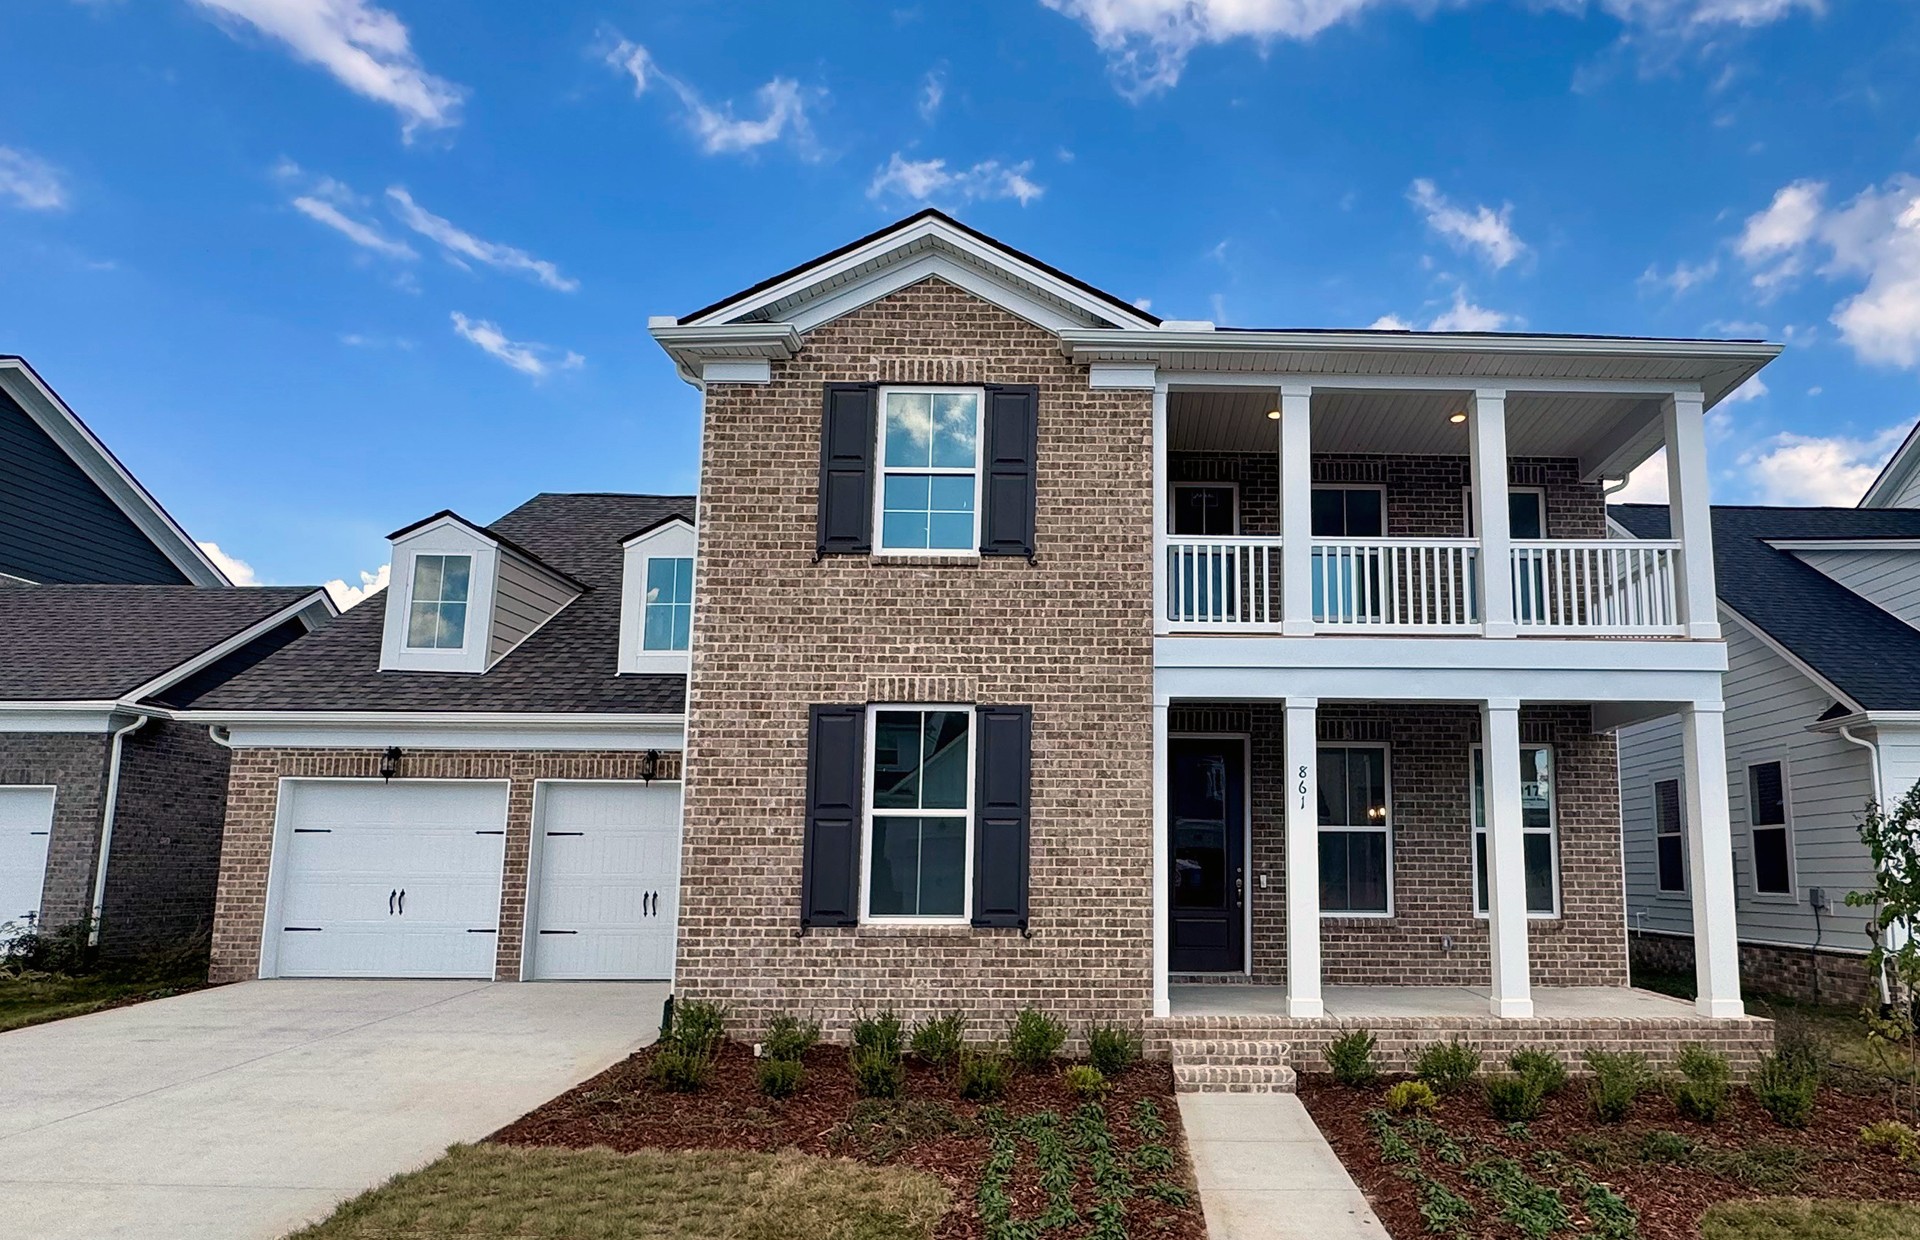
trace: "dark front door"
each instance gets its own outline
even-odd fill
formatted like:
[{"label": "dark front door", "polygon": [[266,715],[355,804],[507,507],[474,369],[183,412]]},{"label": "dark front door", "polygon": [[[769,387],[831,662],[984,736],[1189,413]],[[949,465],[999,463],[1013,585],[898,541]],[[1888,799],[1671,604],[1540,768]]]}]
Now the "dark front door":
[{"label": "dark front door", "polygon": [[1170,882],[1171,939],[1169,969],[1173,972],[1238,972],[1244,967],[1245,831],[1245,788],[1244,749],[1240,739],[1174,739],[1169,742]]}]

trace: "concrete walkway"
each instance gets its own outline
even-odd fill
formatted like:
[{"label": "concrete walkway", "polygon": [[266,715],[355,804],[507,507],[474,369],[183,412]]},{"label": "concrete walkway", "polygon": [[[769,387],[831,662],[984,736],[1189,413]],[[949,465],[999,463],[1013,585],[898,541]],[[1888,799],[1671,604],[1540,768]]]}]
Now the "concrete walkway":
[{"label": "concrete walkway", "polygon": [[1177,1096],[1210,1240],[1387,1240],[1387,1232],[1296,1096],[1289,1093],[1190,1093]]},{"label": "concrete walkway", "polygon": [[330,1212],[339,1201],[438,1156],[451,1143],[478,1139],[615,1062],[655,1036],[667,987],[658,984],[288,980],[244,983],[0,1034],[0,1234],[47,1240],[270,1240]]}]

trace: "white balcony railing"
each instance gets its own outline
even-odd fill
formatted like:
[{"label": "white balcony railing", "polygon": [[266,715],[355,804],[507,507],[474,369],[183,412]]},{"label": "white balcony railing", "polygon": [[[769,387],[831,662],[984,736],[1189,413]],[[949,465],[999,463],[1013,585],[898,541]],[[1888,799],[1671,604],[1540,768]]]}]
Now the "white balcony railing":
[{"label": "white balcony railing", "polygon": [[1314,539],[1312,554],[1313,616],[1316,626],[1330,629],[1411,632],[1468,631],[1479,624],[1475,578],[1478,545],[1474,539]]},{"label": "white balcony railing", "polygon": [[1572,635],[1682,635],[1674,572],[1681,543],[1661,541],[1583,541],[1539,540],[1512,544],[1515,620],[1520,629]]},{"label": "white balcony railing", "polygon": [[[1314,630],[1327,632],[1466,633],[1479,631],[1478,542],[1472,539],[1313,539],[1310,551],[1311,617]],[[1513,543],[1511,571],[1515,621],[1521,632],[1545,635],[1664,636],[1682,635],[1676,585],[1678,542],[1538,540]],[[1282,543],[1275,537],[1174,537],[1166,542],[1165,621],[1177,630],[1216,632],[1278,632],[1282,627]]]}]

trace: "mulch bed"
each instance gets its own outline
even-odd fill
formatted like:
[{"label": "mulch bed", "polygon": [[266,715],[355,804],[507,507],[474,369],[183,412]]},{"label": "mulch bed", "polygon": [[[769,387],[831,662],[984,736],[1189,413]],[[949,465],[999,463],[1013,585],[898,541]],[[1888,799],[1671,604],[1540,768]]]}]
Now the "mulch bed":
[{"label": "mulch bed", "polygon": [[[907,1088],[896,1101],[861,1100],[854,1087],[846,1047],[820,1044],[805,1054],[805,1079],[797,1096],[777,1102],[759,1093],[750,1048],[729,1042],[721,1048],[710,1083],[697,1093],[664,1093],[646,1078],[653,1048],[641,1051],[494,1134],[491,1140],[508,1145],[537,1146],[773,1151],[785,1149],[924,1171],[940,1178],[953,1194],[953,1204],[935,1232],[936,1240],[982,1240],[987,1234],[974,1203],[991,1145],[977,1120],[981,1105],[960,1099],[943,1073],[909,1058]],[[1142,1062],[1112,1082],[1104,1105],[1116,1146],[1125,1156],[1147,1142],[1133,1127],[1136,1102],[1150,1097],[1170,1131],[1162,1143],[1174,1150],[1176,1166],[1164,1172],[1134,1171],[1137,1188],[1164,1178],[1193,1192],[1193,1179],[1175,1102],[1171,1067],[1163,1062]],[[1161,1202],[1140,1191],[1127,1201],[1126,1230],[1130,1237],[1206,1240],[1196,1192],[1186,1207]],[[1068,1119],[1080,1104],[1055,1073],[1016,1073],[998,1106],[1014,1119],[1046,1110]],[[1015,1220],[1038,1219],[1048,1203],[1025,1144],[1009,1190]],[[1094,1196],[1084,1174],[1076,1200],[1086,1218]],[[1086,1222],[1051,1233],[1065,1240],[1090,1234]]]},{"label": "mulch bed", "polygon": [[[1623,1197],[1638,1214],[1642,1240],[1693,1240],[1705,1209],[1723,1200],[1783,1195],[1920,1202],[1920,1173],[1860,1144],[1862,1125],[1899,1116],[1883,1094],[1861,1094],[1823,1087],[1811,1122],[1801,1131],[1780,1126],[1743,1089],[1715,1124],[1685,1119],[1663,1093],[1643,1095],[1623,1124],[1603,1124],[1592,1117],[1583,1080],[1577,1079],[1518,1137],[1490,1115],[1482,1099],[1470,1093],[1443,1099],[1432,1118],[1456,1139],[1476,1138],[1537,1172],[1536,1150],[1547,1148]],[[1327,1076],[1302,1077],[1298,1091],[1313,1117],[1396,1240],[1428,1240],[1433,1235],[1421,1213],[1417,1187],[1382,1157],[1380,1144],[1367,1125],[1366,1112],[1380,1107],[1384,1087],[1358,1089],[1339,1085]],[[1454,1167],[1423,1152],[1419,1169],[1481,1207],[1477,1216],[1457,1235],[1482,1240],[1505,1240],[1523,1233],[1493,1215],[1484,1198]],[[1642,1138],[1653,1132],[1677,1133],[1692,1142],[1698,1153],[1676,1162],[1644,1157]]]}]

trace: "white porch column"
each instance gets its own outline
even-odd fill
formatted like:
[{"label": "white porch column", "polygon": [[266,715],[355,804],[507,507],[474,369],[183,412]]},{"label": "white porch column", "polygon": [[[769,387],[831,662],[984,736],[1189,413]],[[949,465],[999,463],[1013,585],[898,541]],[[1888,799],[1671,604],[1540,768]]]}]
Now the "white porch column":
[{"label": "white porch column", "polygon": [[1168,391],[1165,383],[1155,383],[1152,405],[1152,546],[1153,632],[1159,634],[1169,631],[1168,615],[1167,545],[1170,528],[1168,446]]},{"label": "white porch column", "polygon": [[1150,870],[1152,889],[1152,1015],[1162,1018],[1170,1014],[1168,975],[1170,934],[1169,911],[1170,896],[1168,867],[1170,852],[1169,814],[1169,703],[1156,699],[1153,708],[1152,738],[1153,840]]},{"label": "white porch column", "polygon": [[1482,709],[1483,808],[1487,843],[1489,938],[1492,972],[1490,1010],[1495,1017],[1524,1018],[1532,1016],[1520,761],[1519,702],[1515,700],[1487,700]]},{"label": "white porch column", "polygon": [[1312,539],[1311,386],[1283,385],[1280,390],[1278,441],[1282,549],[1282,633],[1288,635],[1309,635],[1315,630],[1312,609]]},{"label": "white porch column", "polygon": [[1284,759],[1286,766],[1285,840],[1287,952],[1287,1012],[1292,1017],[1321,1017],[1324,1013],[1321,986],[1321,927],[1318,897],[1319,839],[1317,783],[1317,698],[1288,698],[1284,710]]},{"label": "white porch column", "polygon": [[1718,641],[1722,634],[1717,619],[1707,453],[1704,426],[1704,400],[1700,392],[1676,393],[1665,402],[1665,433],[1671,537],[1680,542],[1679,616],[1689,638]]},{"label": "white porch column", "polygon": [[1701,1016],[1736,1019],[1744,1014],[1740,984],[1723,703],[1702,701],[1683,708],[1683,770],[1698,997],[1695,1005]]},{"label": "white porch column", "polygon": [[1499,389],[1479,389],[1474,392],[1469,418],[1474,530],[1479,542],[1476,577],[1483,630],[1486,637],[1512,637],[1516,635],[1511,579],[1512,567],[1505,404],[1506,392]]}]

